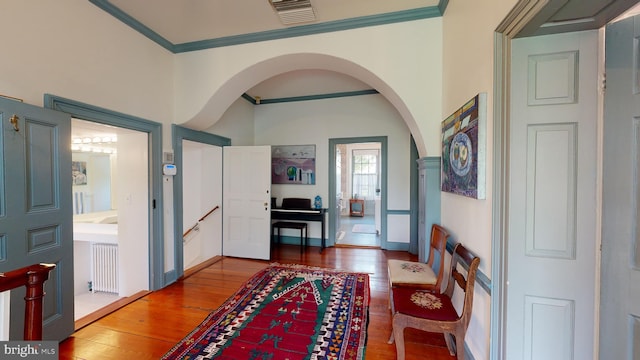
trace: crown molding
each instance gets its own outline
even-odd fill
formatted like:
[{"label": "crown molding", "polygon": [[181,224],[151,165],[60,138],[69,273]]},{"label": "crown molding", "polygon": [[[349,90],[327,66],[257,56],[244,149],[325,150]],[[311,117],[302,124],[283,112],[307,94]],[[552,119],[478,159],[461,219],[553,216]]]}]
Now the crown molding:
[{"label": "crown molding", "polygon": [[244,93],[240,96],[254,105],[260,105],[280,103],[303,101],[316,100],[335,98],[357,96],[377,94],[380,93],[374,89],[369,89],[367,90],[363,90],[344,92],[340,92],[324,94],[311,95],[291,97],[278,98],[266,99],[260,99],[259,104],[256,99],[249,95]]},{"label": "crown molding", "polygon": [[172,43],[139,21],[112,4],[107,0],[88,0],[93,4],[116,18],[172,53],[181,53],[242,44],[287,38],[354,29],[358,28],[439,17],[444,13],[448,0],[441,0],[438,6],[426,7],[376,15],[367,16],[335,21],[291,27],[284,29],[273,30],[204,40],[177,44]]},{"label": "crown molding", "polygon": [[112,4],[107,0],[88,0],[98,7],[116,18],[164,48],[174,53],[173,49],[175,45],[151,29],[117,7]]}]

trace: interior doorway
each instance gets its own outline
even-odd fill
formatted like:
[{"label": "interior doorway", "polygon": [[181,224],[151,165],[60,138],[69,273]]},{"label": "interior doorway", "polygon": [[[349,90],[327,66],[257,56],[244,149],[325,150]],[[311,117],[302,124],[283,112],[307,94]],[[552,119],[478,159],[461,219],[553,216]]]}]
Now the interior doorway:
[{"label": "interior doorway", "polygon": [[203,263],[222,254],[222,190],[222,147],[183,139],[182,144],[182,172],[183,176],[182,187],[182,217],[185,225],[182,238],[183,246],[183,264],[185,270],[196,268]]},{"label": "interior doorway", "polygon": [[138,254],[149,254],[149,155],[148,134],[144,132],[72,118],[72,180],[74,271],[74,319],[79,320],[118,300],[149,289],[149,257]]},{"label": "interior doorway", "polygon": [[382,142],[377,142],[335,143],[335,199],[336,203],[335,216],[335,245],[342,246],[380,247],[381,223],[382,163]]}]

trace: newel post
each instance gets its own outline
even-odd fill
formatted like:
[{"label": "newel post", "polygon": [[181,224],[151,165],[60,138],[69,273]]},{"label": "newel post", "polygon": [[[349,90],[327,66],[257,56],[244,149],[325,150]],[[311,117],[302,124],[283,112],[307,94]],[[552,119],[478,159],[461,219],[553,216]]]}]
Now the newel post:
[{"label": "newel post", "polygon": [[24,340],[42,340],[42,335],[43,311],[44,283],[49,277],[49,272],[56,266],[52,264],[39,264],[30,268],[27,273],[27,278],[25,302],[25,317]]},{"label": "newel post", "polygon": [[0,292],[10,290],[22,286],[26,286],[25,306],[24,329],[24,340],[28,341],[33,340],[42,340],[43,314],[43,298],[45,294],[44,289],[44,283],[49,277],[49,272],[56,267],[54,264],[42,264],[33,265],[3,273],[0,273]]}]

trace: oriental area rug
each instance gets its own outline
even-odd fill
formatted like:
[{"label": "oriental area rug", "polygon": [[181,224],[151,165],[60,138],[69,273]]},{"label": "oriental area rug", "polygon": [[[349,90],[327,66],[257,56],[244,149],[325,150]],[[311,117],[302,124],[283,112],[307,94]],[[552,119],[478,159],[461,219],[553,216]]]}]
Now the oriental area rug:
[{"label": "oriental area rug", "polygon": [[356,273],[298,265],[272,264],[252,277],[233,295],[214,311],[194,330],[163,356],[163,359],[258,359],[262,360],[297,359],[364,359],[367,334],[369,303],[370,299],[368,274]]}]

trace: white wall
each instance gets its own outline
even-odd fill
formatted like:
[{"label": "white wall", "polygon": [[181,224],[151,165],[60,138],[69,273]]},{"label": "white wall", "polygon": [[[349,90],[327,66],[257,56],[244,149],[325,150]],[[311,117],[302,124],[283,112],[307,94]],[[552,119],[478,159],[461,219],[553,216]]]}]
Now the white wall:
[{"label": "white wall", "polygon": [[[316,144],[316,185],[272,185],[272,196],[277,197],[279,204],[283,197],[300,197],[313,199],[316,195],[320,195],[324,204],[328,204],[329,172],[329,157],[328,139],[333,138],[383,136],[388,136],[388,157],[395,160],[388,163],[388,208],[394,210],[408,210],[410,206],[409,168],[410,164],[410,131],[394,107],[378,94],[353,97],[273,104],[255,106],[255,145],[299,145]],[[319,224],[311,224],[310,237],[321,237]],[[399,242],[408,242],[403,239]]]},{"label": "white wall", "polygon": [[123,297],[130,296],[139,291],[149,289],[149,198],[148,179],[149,175],[148,134],[130,130],[123,131],[119,129],[118,134],[118,150],[117,163],[119,176],[114,180],[115,186],[118,190],[118,246],[119,270],[119,296]]},{"label": "white wall", "polygon": [[255,138],[254,129],[254,105],[243,98],[238,98],[225,112],[222,116],[219,121],[209,128],[204,131],[231,139],[232,145],[237,146],[247,146],[254,145]]},{"label": "white wall", "polygon": [[[27,104],[42,105],[45,92],[170,125],[173,111],[172,77],[173,55],[137,32],[89,2],[84,0],[34,1],[2,0],[3,26],[14,31],[0,31],[0,41],[7,50],[0,60],[0,93],[23,99]],[[170,127],[165,126],[165,143],[170,144]]]},{"label": "white wall", "polygon": [[185,232],[197,223],[199,228],[186,236],[183,251],[184,269],[192,267],[215,256],[221,255],[222,247],[222,211],[215,211],[198,224],[200,218],[216,206],[222,206],[222,175],[220,171],[222,160],[222,151],[221,147],[183,140],[183,228]]},{"label": "white wall", "polygon": [[440,138],[442,57],[440,51],[442,44],[441,18],[428,19],[321,34],[210,49],[176,55],[176,65],[174,74],[175,88],[175,122],[199,129],[209,128],[240,95],[254,85],[275,75],[298,69],[325,69],[345,73],[368,84],[376,89],[394,105],[415,136],[419,152],[421,156],[439,154]]},{"label": "white wall", "polygon": [[[486,200],[476,200],[443,192],[441,200],[441,222],[450,232],[454,240],[464,243],[481,258],[480,269],[487,276],[491,277],[492,227],[493,147],[492,149],[494,73],[493,69],[494,57],[494,31],[516,2],[516,0],[498,0],[460,1],[450,1],[443,19],[443,111],[441,115],[443,119],[480,92],[487,92],[487,135]],[[466,342],[476,359],[489,359],[490,333],[490,297],[481,287],[476,286],[472,319],[468,330]]]}]

